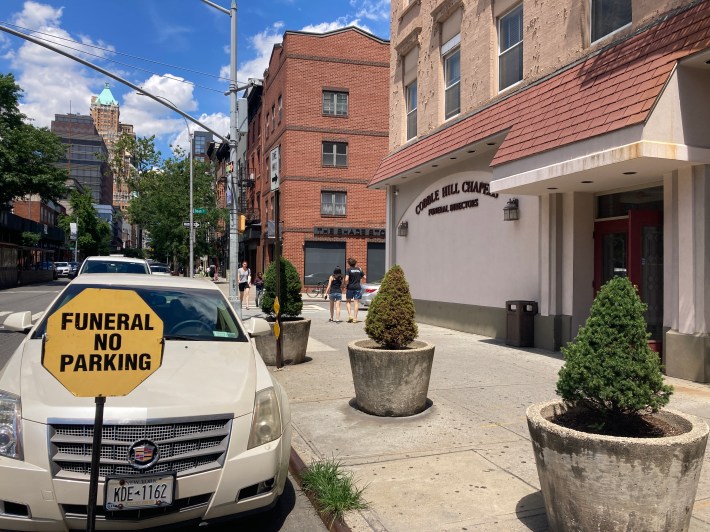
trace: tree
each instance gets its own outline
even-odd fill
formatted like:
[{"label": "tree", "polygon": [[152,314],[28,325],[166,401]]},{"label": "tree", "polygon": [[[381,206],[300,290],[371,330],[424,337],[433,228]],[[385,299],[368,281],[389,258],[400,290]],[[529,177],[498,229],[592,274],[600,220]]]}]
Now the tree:
[{"label": "tree", "polygon": [[403,270],[399,265],[394,265],[386,274],[379,289],[368,310],[365,325],[365,331],[367,335],[384,349],[402,349],[409,345],[418,335],[418,329],[415,319],[415,308]]},{"label": "tree", "polygon": [[70,200],[72,215],[60,216],[59,225],[66,234],[70,234],[70,222],[78,223],[78,247],[83,256],[105,255],[109,253],[112,231],[109,223],[99,217],[93,204],[92,195],[88,192],[81,194],[73,190]]},{"label": "tree", "polygon": [[[174,262],[186,263],[189,253],[189,229],[182,224],[189,220],[189,158],[184,151],[177,149],[174,156],[163,161],[159,167],[144,165],[141,173],[136,172],[129,182],[129,186],[136,194],[128,209],[129,220],[147,230],[150,234],[154,257],[172,256]],[[207,208],[206,214],[198,215],[195,219],[201,226],[195,230],[194,255],[216,255],[216,243],[211,234],[216,229],[225,225],[228,210],[217,208],[215,187],[209,164],[195,160],[193,172],[193,184],[194,206]],[[136,145],[140,160],[140,153],[147,155],[155,152],[150,150],[152,139],[139,139]]]},{"label": "tree", "polygon": [[[280,307],[281,315],[286,316],[295,317],[301,314],[303,306],[301,291],[302,287],[299,274],[291,262],[281,256],[280,259],[280,293],[278,298]],[[275,314],[274,305],[276,294],[276,262],[274,261],[269,266],[264,275],[264,290],[261,301],[261,307],[264,313],[271,314]]]},{"label": "tree", "polygon": [[65,156],[65,148],[59,138],[46,128],[37,128],[25,122],[26,116],[19,111],[19,99],[23,90],[16,84],[12,74],[4,75],[0,73],[0,206],[4,205],[15,198],[29,194],[36,194],[45,199],[56,200],[66,194],[66,186],[67,172],[55,164]]},{"label": "tree", "polygon": [[567,402],[582,405],[595,411],[606,417],[620,417],[657,411],[668,403],[673,388],[664,384],[659,357],[648,345],[648,335],[644,313],[647,307],[640,299],[635,286],[625,277],[614,277],[602,287],[592,305],[589,317],[575,339],[563,349],[566,364],[560,369],[556,392]]}]

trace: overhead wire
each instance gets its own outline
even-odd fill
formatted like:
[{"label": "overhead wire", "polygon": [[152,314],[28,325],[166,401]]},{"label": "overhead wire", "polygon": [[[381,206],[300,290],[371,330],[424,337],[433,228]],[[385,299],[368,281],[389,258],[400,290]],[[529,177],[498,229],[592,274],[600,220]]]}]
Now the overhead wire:
[{"label": "overhead wire", "polygon": [[[71,39],[42,32],[2,21],[2,24],[16,28],[24,32],[32,34],[41,35],[55,39],[67,41],[86,47],[97,49],[113,54],[126,56],[136,60],[143,61],[181,70],[192,73],[225,81],[230,81],[230,78],[226,78],[212,74],[170,64],[151,59],[133,55],[90,44],[85,43]],[[47,39],[43,39],[36,37],[40,40],[94,57],[123,66],[136,69],[156,76],[184,83],[207,90],[220,93],[224,93],[224,89],[216,89],[195,83],[191,81],[179,79],[175,77],[162,74],[134,65],[115,60],[110,58],[72,47],[66,44]]]}]

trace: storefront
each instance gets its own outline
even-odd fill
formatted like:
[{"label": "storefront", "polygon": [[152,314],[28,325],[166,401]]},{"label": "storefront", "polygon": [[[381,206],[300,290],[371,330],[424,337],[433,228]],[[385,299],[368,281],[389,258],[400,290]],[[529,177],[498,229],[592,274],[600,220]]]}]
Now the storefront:
[{"label": "storefront", "polygon": [[556,351],[570,341],[587,318],[596,290],[614,275],[629,276],[648,306],[647,318],[651,345],[661,353],[667,374],[700,382],[710,382],[710,75],[707,3],[702,3],[685,14],[700,22],[684,28],[680,18],[671,18],[490,105],[442,126],[439,130],[390,154],[382,163],[369,186],[388,190],[387,263],[404,267],[421,321],[501,339],[506,335],[506,300],[537,301],[539,313],[535,318],[535,346]]}]

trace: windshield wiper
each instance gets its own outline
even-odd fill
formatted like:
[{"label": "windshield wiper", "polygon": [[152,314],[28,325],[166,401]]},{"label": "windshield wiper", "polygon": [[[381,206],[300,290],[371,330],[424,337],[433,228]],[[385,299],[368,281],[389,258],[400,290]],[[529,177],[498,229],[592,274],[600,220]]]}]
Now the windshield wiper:
[{"label": "windshield wiper", "polygon": [[203,337],[194,336],[178,335],[164,335],[164,340],[176,340],[197,341],[202,340],[205,338]]}]

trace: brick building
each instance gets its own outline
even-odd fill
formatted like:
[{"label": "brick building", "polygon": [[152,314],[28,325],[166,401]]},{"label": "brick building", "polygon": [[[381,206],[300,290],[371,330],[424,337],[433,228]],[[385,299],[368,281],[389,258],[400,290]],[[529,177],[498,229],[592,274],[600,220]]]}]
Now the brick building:
[{"label": "brick building", "polygon": [[[710,0],[626,0],[552,1],[394,0],[391,5],[390,153],[382,162],[369,186],[388,190],[388,232],[388,262],[401,264],[407,273],[420,321],[507,339],[508,301],[536,301],[540,312],[534,318],[534,346],[557,350],[575,335],[587,317],[596,290],[613,276],[628,275],[649,307],[646,316],[652,346],[661,352],[668,375],[710,383],[710,108]],[[437,283],[431,283],[430,256],[447,257],[437,267]]]},{"label": "brick building", "polygon": [[281,44],[275,46],[261,87],[254,84],[248,92],[249,112],[245,179],[251,182],[247,190],[250,225],[244,236],[244,252],[253,272],[264,271],[273,258],[274,240],[274,195],[271,191],[270,175],[273,166],[280,178],[280,206],[283,255],[294,264],[306,284],[326,280],[336,265],[344,269],[347,256],[354,256],[373,281],[384,274],[385,230],[385,193],[365,188],[388,147],[389,43],[356,28],[347,28],[322,34],[286,31]]}]

